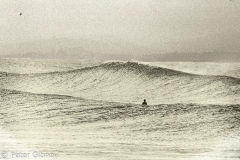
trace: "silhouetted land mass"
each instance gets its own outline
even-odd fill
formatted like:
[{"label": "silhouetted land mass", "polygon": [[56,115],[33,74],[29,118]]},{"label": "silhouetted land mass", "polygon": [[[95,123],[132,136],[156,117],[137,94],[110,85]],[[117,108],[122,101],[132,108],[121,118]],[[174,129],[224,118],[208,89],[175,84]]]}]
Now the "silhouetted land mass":
[{"label": "silhouetted land mass", "polygon": [[[192,42],[173,42],[164,46],[158,46],[149,47],[143,46],[133,43],[122,40],[115,37],[108,37],[91,39],[91,38],[74,39],[68,38],[59,38],[43,40],[38,40],[30,42],[21,43],[17,44],[11,44],[0,47],[0,58],[22,58],[45,59],[76,59],[107,60],[119,60],[128,61],[132,59],[142,61],[155,61],[190,62],[240,62],[240,49],[238,44],[236,43],[240,36],[238,34],[234,40],[230,34],[229,43],[218,42],[217,40],[211,43],[205,40],[198,39]],[[164,50],[168,48],[169,51]],[[210,52],[204,52],[205,50]]]}]

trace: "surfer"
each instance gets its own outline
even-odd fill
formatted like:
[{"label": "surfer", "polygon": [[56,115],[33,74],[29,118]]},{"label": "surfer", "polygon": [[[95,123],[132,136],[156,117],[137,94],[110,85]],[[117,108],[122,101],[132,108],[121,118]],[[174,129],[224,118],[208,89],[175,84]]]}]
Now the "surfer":
[{"label": "surfer", "polygon": [[146,99],[143,100],[145,101],[141,104],[143,105],[147,105]]}]

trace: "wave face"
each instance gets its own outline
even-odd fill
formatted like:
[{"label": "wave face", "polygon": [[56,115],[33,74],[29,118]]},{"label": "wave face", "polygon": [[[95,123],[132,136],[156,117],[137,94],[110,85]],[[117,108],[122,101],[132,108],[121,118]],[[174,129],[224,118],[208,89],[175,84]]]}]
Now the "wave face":
[{"label": "wave face", "polygon": [[0,88],[16,90],[35,93],[65,95],[100,100],[128,103],[141,103],[143,99],[147,99],[149,104],[172,103],[213,103],[217,104],[221,103],[238,104],[240,103],[240,79],[223,76],[203,76],[186,73],[164,68],[149,66],[132,62],[123,63],[121,62],[111,62],[92,67],[88,67],[81,69],[71,71],[36,74],[13,74],[6,76],[3,74],[0,75]]}]

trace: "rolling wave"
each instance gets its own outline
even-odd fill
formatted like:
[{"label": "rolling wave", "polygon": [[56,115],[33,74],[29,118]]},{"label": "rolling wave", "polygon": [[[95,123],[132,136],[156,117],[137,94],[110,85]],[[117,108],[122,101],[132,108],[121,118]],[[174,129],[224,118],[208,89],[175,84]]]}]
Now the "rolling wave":
[{"label": "rolling wave", "polygon": [[122,63],[124,62],[113,62],[109,63],[105,63],[98,66],[84,68],[70,71],[33,74],[11,74],[7,76],[0,74],[0,88],[16,90],[30,92],[34,93],[66,95],[70,96],[81,97],[89,99],[101,100],[128,103],[139,103],[146,98],[149,104],[172,103],[213,103],[217,104],[221,103],[228,104],[239,104],[240,100],[240,79],[226,76],[210,76],[196,75],[159,67],[149,66],[132,62]]}]

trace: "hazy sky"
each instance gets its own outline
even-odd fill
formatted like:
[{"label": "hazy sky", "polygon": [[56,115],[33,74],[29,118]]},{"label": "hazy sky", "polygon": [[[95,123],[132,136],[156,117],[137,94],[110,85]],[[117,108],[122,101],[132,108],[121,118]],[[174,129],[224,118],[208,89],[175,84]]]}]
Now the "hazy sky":
[{"label": "hazy sky", "polygon": [[[80,37],[90,35],[107,35],[114,36],[141,44],[149,45],[181,40],[189,40],[211,34],[215,34],[230,32],[239,32],[240,26],[240,0],[151,0],[1,0],[0,5],[0,44],[4,44],[16,42],[21,42],[54,37]],[[20,11],[23,14],[20,16]]]}]

